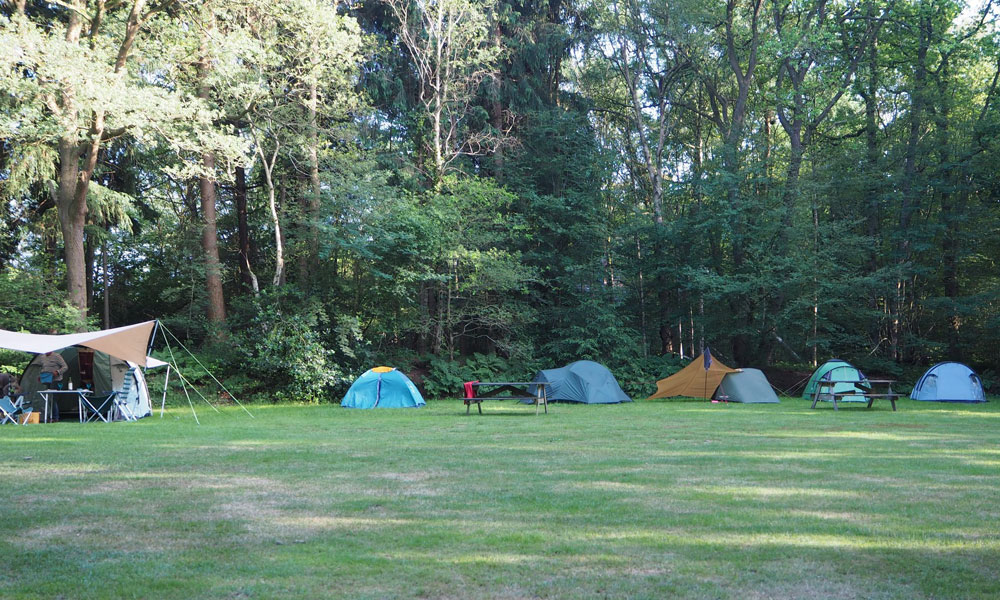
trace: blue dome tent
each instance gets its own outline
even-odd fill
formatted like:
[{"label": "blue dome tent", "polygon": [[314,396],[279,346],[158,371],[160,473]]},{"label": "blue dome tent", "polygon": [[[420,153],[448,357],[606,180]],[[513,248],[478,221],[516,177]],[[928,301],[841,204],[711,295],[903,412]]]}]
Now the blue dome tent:
[{"label": "blue dome tent", "polygon": [[978,375],[970,368],[964,364],[953,362],[944,362],[933,366],[923,375],[914,387],[909,398],[914,400],[925,401],[978,403],[986,401],[982,383]]},{"label": "blue dome tent", "polygon": [[418,389],[406,375],[394,368],[381,366],[368,370],[355,381],[343,398],[341,403],[342,407],[367,409],[374,408],[393,408],[418,407],[426,404]]}]

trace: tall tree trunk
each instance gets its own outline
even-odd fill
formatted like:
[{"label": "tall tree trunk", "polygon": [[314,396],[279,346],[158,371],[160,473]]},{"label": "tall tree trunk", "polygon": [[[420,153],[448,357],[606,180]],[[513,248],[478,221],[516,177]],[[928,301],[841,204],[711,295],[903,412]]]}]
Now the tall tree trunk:
[{"label": "tall tree trunk", "polygon": [[299,283],[302,288],[308,290],[319,252],[319,229],[316,222],[319,218],[321,201],[321,187],[319,171],[318,98],[318,83],[314,76],[310,76],[309,87],[309,97],[307,105],[309,124],[309,133],[307,150],[309,163],[309,176],[310,190],[305,203],[304,227],[306,238],[306,248],[300,261]]},{"label": "tall tree trunk", "polygon": [[[551,59],[551,64],[549,72],[548,91],[550,104],[556,106],[560,105],[561,64],[567,49],[562,47],[555,50]],[[548,9],[547,14],[548,24],[561,31],[563,23],[561,10],[563,4],[563,0],[548,0]]]},{"label": "tall tree trunk", "polygon": [[946,188],[940,191],[941,220],[944,226],[943,238],[941,244],[942,283],[944,296],[948,301],[946,305],[948,325],[948,355],[957,361],[963,359],[960,341],[961,318],[958,311],[957,302],[960,295],[959,272],[959,246],[960,234],[958,224],[960,217],[964,212],[964,203],[959,201],[962,196],[964,189],[959,176],[961,169],[955,166],[955,155],[953,151],[950,128],[952,101],[950,86],[950,53],[944,53],[936,73],[937,85],[937,103],[936,117],[938,133],[937,149],[942,172],[939,178]]},{"label": "tall tree trunk", "polygon": [[86,287],[88,312],[95,313],[94,298],[94,265],[96,253],[95,242],[89,238],[85,240],[85,253]]},{"label": "tall tree trunk", "polygon": [[[874,38],[868,48],[868,80],[864,95],[865,109],[866,156],[868,183],[867,187],[868,199],[866,207],[866,233],[871,241],[868,260],[870,273],[875,273],[878,269],[879,244],[875,243],[879,229],[881,180],[878,135],[879,131],[878,116],[879,70],[878,59],[878,39]],[[869,4],[868,16],[873,19],[874,7]]]},{"label": "tall tree trunk", "polygon": [[[502,101],[502,90],[499,76],[491,82],[492,98],[489,104],[489,115],[491,124],[496,131],[504,131],[504,107]],[[503,182],[504,168],[504,151],[502,143],[495,148],[492,159],[491,176],[498,182]],[[500,20],[496,21],[493,32],[494,44],[498,49],[503,47],[504,41]]]},{"label": "tall tree trunk", "polygon": [[[85,275],[84,244],[84,231],[87,209],[86,203],[79,207],[76,202],[76,192],[80,175],[81,143],[75,131],[68,133],[60,139],[58,145],[59,167],[59,178],[56,193],[57,209],[64,246],[64,258],[66,269],[67,296],[71,304],[80,311],[81,318],[85,318],[87,309]],[[61,97],[62,104],[61,111],[68,121],[76,122],[78,115],[75,91],[71,86],[67,86]],[[73,44],[78,43],[81,35],[83,23],[81,16],[76,10],[71,10],[64,41]],[[77,2],[73,5],[81,11],[84,7]]]},{"label": "tall tree trunk", "polygon": [[[221,326],[225,323],[226,315],[221,273],[221,264],[218,248],[217,219],[217,193],[215,181],[204,174],[199,180],[203,226],[201,238],[206,276],[207,312],[207,318],[210,323]],[[215,157],[213,153],[207,152],[202,155],[202,164],[207,174],[215,169]]]},{"label": "tall tree trunk", "polygon": [[[865,214],[865,231],[869,242],[867,263],[869,275],[874,275],[879,269],[882,244],[880,234],[882,175],[879,142],[878,101],[879,87],[878,38],[876,37],[868,47],[867,60],[867,81],[862,95],[865,105],[866,173],[867,179],[866,192],[868,197],[863,207]],[[883,339],[891,339],[891,323],[884,318],[874,322],[869,335],[880,344]],[[889,302],[885,291],[873,290],[870,299],[871,314],[876,314],[881,305],[882,313],[886,314]],[[869,18],[874,18],[874,7],[870,4],[867,14]]]},{"label": "tall tree trunk", "polygon": [[239,267],[242,285],[256,296],[259,292],[259,286],[257,278],[251,267],[250,258],[251,251],[248,218],[246,172],[244,167],[240,166],[235,169],[234,200],[237,215]]},{"label": "tall tree trunk", "polygon": [[111,328],[110,313],[110,298],[111,294],[109,270],[107,255],[107,243],[102,241],[101,256],[102,267],[103,289],[102,299],[103,301],[103,328],[107,329]]},{"label": "tall tree trunk", "polygon": [[[217,190],[213,176],[216,167],[214,152],[207,151],[202,154],[202,165],[205,172],[199,179],[203,225],[201,241],[206,275],[207,319],[215,330],[215,335],[221,336],[226,317],[225,302],[222,283],[221,264],[218,248],[217,215]],[[214,17],[209,10],[209,21],[202,36],[200,52],[201,56],[197,68],[199,80],[203,82],[207,81],[212,59],[209,55],[209,39],[214,29]],[[210,90],[207,84],[199,85],[199,97],[207,101],[210,97]]]},{"label": "tall tree trunk", "polygon": [[890,338],[891,356],[898,361],[902,358],[901,338],[907,303],[906,289],[910,275],[907,266],[911,254],[910,231],[913,216],[919,208],[919,190],[915,180],[918,173],[917,160],[921,137],[926,99],[927,58],[933,27],[931,16],[924,14],[924,9],[917,7],[920,12],[918,19],[918,45],[915,59],[913,88],[910,93],[911,101],[909,120],[909,125],[903,169],[903,176],[900,183],[901,201],[899,216],[899,230],[902,235],[897,251],[897,280]]},{"label": "tall tree trunk", "polygon": [[[724,138],[722,167],[727,179],[727,199],[730,210],[734,211],[732,248],[733,268],[736,273],[740,273],[747,259],[746,216],[740,189],[742,179],[739,147],[744,129],[747,111],[747,105],[756,70],[760,40],[759,33],[759,18],[763,0],[749,0],[751,39],[745,46],[747,55],[745,68],[740,64],[734,26],[739,0],[727,0],[725,27],[726,56],[737,86],[737,96],[731,104],[732,108],[728,123],[721,122]],[[744,333],[738,333],[732,339],[733,359],[739,364],[750,364],[752,360],[748,336]],[[751,326],[753,321],[752,312],[744,299],[734,298],[732,302],[734,313],[746,328]]]},{"label": "tall tree trunk", "polygon": [[276,287],[281,286],[285,278],[284,240],[277,203],[275,185],[273,178],[273,169],[276,163],[279,152],[280,146],[276,140],[273,152],[269,159],[266,155],[260,140],[256,140],[257,152],[261,159],[262,170],[265,178],[265,184],[268,196],[268,206],[272,225],[274,229],[275,251],[275,267],[272,285]]},{"label": "tall tree trunk", "polygon": [[[287,246],[286,232],[285,228],[280,227],[282,213],[288,205],[287,200],[287,185],[282,183],[281,188],[278,192],[278,200],[275,210],[276,214],[275,219],[276,245],[276,270],[274,285],[283,287],[286,283],[288,270],[284,258],[284,250]],[[277,268],[280,263],[281,269]]]}]

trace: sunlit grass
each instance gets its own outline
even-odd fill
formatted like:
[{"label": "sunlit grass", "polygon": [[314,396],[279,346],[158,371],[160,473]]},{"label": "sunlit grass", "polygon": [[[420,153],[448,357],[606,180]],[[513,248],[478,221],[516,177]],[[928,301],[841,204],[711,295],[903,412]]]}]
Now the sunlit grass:
[{"label": "sunlit grass", "polygon": [[486,414],[466,416],[460,401],[437,401],[420,410],[349,411],[333,406],[257,406],[253,420],[237,409],[200,413],[198,426],[185,406],[137,423],[0,427],[1,475],[0,550],[16,566],[0,573],[1,598],[736,598],[1000,598],[1000,433],[997,403],[949,406],[902,401],[894,414],[888,407],[810,410],[804,400],[786,399],[778,406],[656,402],[614,406],[553,405],[547,416],[510,404],[486,404]]}]

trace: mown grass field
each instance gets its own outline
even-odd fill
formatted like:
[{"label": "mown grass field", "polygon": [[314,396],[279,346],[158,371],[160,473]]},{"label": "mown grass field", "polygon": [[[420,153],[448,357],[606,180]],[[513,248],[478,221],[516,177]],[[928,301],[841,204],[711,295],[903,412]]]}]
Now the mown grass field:
[{"label": "mown grass field", "polygon": [[546,416],[510,403],[484,403],[484,416],[466,416],[460,401],[435,401],[418,410],[351,411],[334,406],[254,406],[255,420],[230,407],[218,414],[202,409],[199,427],[185,407],[135,423],[1,427],[0,597],[5,598],[710,598],[1000,598],[1000,410],[996,401],[979,406],[900,402],[900,409],[809,410],[805,400],[784,399],[781,405],[716,405],[703,402],[636,403],[616,406],[553,405]]}]

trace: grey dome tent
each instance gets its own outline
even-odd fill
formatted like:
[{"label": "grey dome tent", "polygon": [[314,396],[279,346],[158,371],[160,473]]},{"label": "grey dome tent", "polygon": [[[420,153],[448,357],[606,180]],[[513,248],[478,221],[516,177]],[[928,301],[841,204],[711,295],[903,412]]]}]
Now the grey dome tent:
[{"label": "grey dome tent", "polygon": [[719,385],[713,397],[714,399],[742,403],[779,403],[779,400],[763,372],[757,369],[745,368],[733,373],[726,374]]},{"label": "grey dome tent", "polygon": [[910,399],[925,401],[977,403],[986,401],[982,382],[978,375],[970,368],[964,364],[953,362],[945,362],[932,366],[918,381],[911,392]]},{"label": "grey dome tent", "polygon": [[[546,392],[548,402],[574,402],[588,404],[603,404],[631,402],[631,398],[623,391],[614,376],[604,365],[583,359],[560,368],[539,371],[532,381],[549,383]],[[535,390],[533,385],[529,391],[534,394]]]}]

